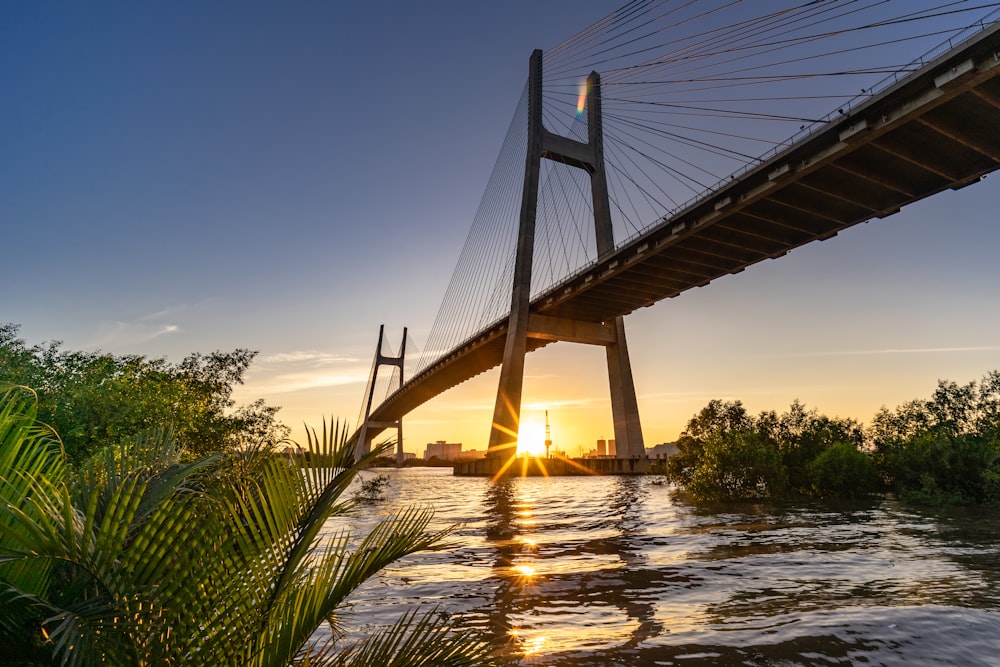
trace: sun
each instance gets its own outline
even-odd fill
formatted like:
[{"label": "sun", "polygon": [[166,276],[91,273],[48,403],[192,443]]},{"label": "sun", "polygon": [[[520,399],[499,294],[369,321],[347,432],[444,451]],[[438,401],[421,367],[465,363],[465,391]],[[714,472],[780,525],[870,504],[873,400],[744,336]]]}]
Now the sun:
[{"label": "sun", "polygon": [[526,420],[521,422],[519,427],[517,449],[518,455],[545,456],[545,426],[541,422]]}]

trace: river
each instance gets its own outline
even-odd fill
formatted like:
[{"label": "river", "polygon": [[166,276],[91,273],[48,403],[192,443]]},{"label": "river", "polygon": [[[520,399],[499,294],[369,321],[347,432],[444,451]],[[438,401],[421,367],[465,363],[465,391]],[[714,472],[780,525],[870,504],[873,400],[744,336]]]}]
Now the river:
[{"label": "river", "polygon": [[415,605],[435,605],[454,616],[456,624],[474,627],[504,642],[511,663],[525,665],[1000,665],[1000,511],[980,509],[923,509],[906,506],[891,498],[848,504],[815,503],[694,506],[672,498],[669,487],[658,477],[524,478],[496,484],[484,479],[452,477],[448,467],[378,470],[390,479],[384,502],[362,504],[346,523],[353,533],[366,532],[378,520],[404,504],[433,505],[438,525],[461,524],[451,549],[412,555],[363,586],[352,599],[350,628],[357,631],[389,624]]}]

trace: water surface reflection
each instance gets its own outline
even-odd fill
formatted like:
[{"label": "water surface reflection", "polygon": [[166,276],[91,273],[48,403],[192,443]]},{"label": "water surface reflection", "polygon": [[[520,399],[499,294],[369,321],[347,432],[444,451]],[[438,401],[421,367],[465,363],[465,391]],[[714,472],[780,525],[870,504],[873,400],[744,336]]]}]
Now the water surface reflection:
[{"label": "water surface reflection", "polygon": [[[454,549],[413,556],[362,589],[354,608],[358,624],[386,625],[414,605],[437,604],[463,624],[478,627],[501,643],[512,663],[530,665],[717,665],[918,664],[995,665],[1000,649],[1000,515],[997,511],[913,511],[891,500],[833,506],[820,504],[693,507],[672,501],[667,488],[650,478],[603,477],[514,479],[499,483],[450,476],[447,470],[390,470],[390,503],[434,504],[441,523],[462,523]],[[360,529],[390,509],[386,504],[350,520]]]}]

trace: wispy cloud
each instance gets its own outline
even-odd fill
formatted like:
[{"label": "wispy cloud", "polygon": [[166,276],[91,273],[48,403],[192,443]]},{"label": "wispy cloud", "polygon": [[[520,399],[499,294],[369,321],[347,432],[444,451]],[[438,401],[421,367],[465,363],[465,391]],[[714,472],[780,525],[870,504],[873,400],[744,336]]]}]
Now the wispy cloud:
[{"label": "wispy cloud", "polygon": [[211,307],[211,300],[204,300],[194,303],[176,304],[140,315],[130,320],[106,320],[99,323],[96,335],[90,346],[100,349],[113,350],[144,344],[162,337],[185,332],[181,322],[193,314],[201,312]]},{"label": "wispy cloud", "polygon": [[147,324],[138,322],[107,321],[100,322],[97,337],[92,347],[102,348],[115,348],[145,343],[164,336],[181,332],[181,328],[175,324]]},{"label": "wispy cloud", "polygon": [[583,397],[555,400],[547,400],[542,402],[526,403],[522,406],[522,410],[535,411],[550,410],[558,408],[591,407],[591,406],[607,404],[610,399],[606,397]]},{"label": "wispy cloud", "polygon": [[210,300],[205,299],[192,304],[175,304],[136,318],[138,322],[156,322],[166,320],[176,320],[192,313],[197,313],[207,310],[212,305]]},{"label": "wispy cloud", "polygon": [[317,351],[289,351],[270,354],[259,357],[256,361],[261,364],[273,364],[277,365],[288,364],[324,364],[357,363],[361,360],[355,357],[343,356]]},{"label": "wispy cloud", "polygon": [[851,350],[842,350],[793,353],[776,355],[775,356],[808,357],[868,356],[879,355],[933,354],[984,352],[993,352],[1000,351],[1000,346],[951,346],[945,347],[897,348],[886,348]]},{"label": "wispy cloud", "polygon": [[266,378],[256,378],[253,385],[255,391],[267,394],[279,394],[321,388],[325,388],[356,384],[364,385],[367,381],[367,374],[363,374],[347,372],[343,373],[332,373],[319,371],[314,373],[295,373],[279,374]]},{"label": "wispy cloud", "polygon": [[359,358],[334,354],[317,350],[292,350],[267,354],[256,358],[248,383],[252,381],[255,390],[269,394],[277,394],[358,384],[363,385],[368,381],[369,368]]},{"label": "wispy cloud", "polygon": [[936,353],[950,353],[983,352],[1000,351],[1000,346],[957,346],[955,347],[902,348],[890,348],[870,350],[846,351],[839,353],[843,355],[868,355],[891,354],[913,354]]}]

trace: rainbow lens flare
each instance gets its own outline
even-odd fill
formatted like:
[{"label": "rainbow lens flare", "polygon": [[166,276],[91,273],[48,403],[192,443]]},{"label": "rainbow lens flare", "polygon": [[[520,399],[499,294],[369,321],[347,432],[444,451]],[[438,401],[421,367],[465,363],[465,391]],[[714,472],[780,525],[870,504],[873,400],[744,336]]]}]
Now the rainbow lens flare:
[{"label": "rainbow lens flare", "polygon": [[577,119],[582,119],[584,113],[587,94],[587,82],[585,79],[580,85],[580,90],[578,98],[576,114]]}]

